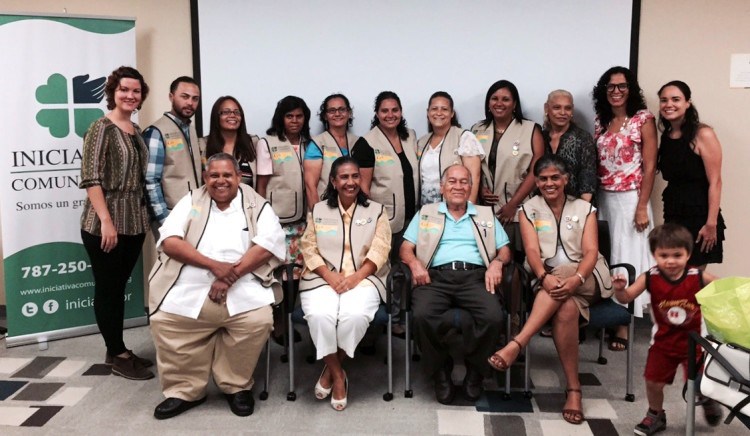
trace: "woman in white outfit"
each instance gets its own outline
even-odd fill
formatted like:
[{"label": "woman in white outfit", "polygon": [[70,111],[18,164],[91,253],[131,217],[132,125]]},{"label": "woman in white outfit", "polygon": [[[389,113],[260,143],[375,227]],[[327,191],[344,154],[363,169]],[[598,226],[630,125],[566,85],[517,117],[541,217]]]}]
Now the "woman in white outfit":
[{"label": "woman in white outfit", "polygon": [[[657,136],[654,115],[648,111],[635,75],[625,67],[612,67],[603,74],[593,91],[594,105],[597,117],[595,124],[595,138],[598,152],[599,202],[600,219],[608,221],[611,240],[611,263],[625,262],[634,265],[637,276],[646,271],[655,263],[649,251],[648,234],[653,227],[653,215],[649,200],[654,182],[657,153]],[[621,351],[626,349],[627,327],[622,325],[608,343],[612,351]],[[635,316],[642,316],[642,307],[650,302],[649,293],[644,293],[635,300]]]},{"label": "woman in white outfit", "polygon": [[333,162],[327,187],[321,201],[312,208],[302,242],[305,267],[300,284],[300,300],[317,352],[317,358],[323,360],[325,365],[315,387],[315,398],[324,399],[331,395],[331,406],[339,412],[347,406],[348,381],[342,366],[346,356],[353,358],[356,347],[363,337],[385,294],[385,284],[389,269],[388,257],[391,243],[391,231],[388,217],[382,205],[369,200],[361,191],[359,167],[353,157],[343,156]]}]

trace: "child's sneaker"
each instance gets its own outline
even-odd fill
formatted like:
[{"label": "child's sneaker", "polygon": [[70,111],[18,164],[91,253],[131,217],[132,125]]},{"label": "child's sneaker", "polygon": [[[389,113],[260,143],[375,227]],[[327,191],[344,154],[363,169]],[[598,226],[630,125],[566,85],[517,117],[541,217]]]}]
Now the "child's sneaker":
[{"label": "child's sneaker", "polygon": [[634,429],[634,434],[642,436],[650,436],[658,432],[666,429],[666,416],[664,411],[656,413],[649,409],[646,416]]},{"label": "child's sneaker", "polygon": [[702,404],[704,415],[705,420],[710,426],[714,427],[719,425],[723,416],[723,411],[720,405],[715,401],[706,397]]}]

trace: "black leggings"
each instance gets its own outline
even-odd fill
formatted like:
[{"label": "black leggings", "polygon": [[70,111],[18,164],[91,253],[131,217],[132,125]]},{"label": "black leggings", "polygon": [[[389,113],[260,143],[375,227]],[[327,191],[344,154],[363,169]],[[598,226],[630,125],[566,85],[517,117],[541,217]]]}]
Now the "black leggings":
[{"label": "black leggings", "polygon": [[123,327],[125,303],[124,301],[126,284],[141,252],[145,234],[131,235],[117,234],[117,246],[107,254],[101,248],[101,237],[93,235],[81,229],[82,241],[91,261],[95,284],[94,307],[96,321],[105,343],[109,356],[116,356],[128,350],[123,341]]}]

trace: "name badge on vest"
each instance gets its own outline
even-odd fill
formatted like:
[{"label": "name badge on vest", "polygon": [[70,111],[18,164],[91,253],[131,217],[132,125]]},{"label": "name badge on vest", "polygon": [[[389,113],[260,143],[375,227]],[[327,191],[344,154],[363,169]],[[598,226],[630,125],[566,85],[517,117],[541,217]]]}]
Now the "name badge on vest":
[{"label": "name badge on vest", "polygon": [[178,135],[174,136],[166,133],[164,137],[165,141],[165,147],[167,152],[175,152],[183,150],[185,147],[185,145],[182,137]]},{"label": "name badge on vest", "polygon": [[335,152],[333,147],[322,146],[323,154],[323,159],[325,160],[329,160],[333,161],[339,157],[339,154]]},{"label": "name badge on vest", "polygon": [[374,150],[375,158],[375,166],[389,166],[394,164],[395,160],[392,155],[388,154],[389,153],[384,153],[379,149]]},{"label": "name badge on vest", "polygon": [[419,227],[419,231],[429,233],[435,233],[440,232],[441,228],[441,221],[437,218],[432,218],[428,215],[423,214],[420,218]]},{"label": "name badge on vest", "polygon": [[293,156],[292,151],[287,147],[279,147],[273,146],[275,147],[271,147],[271,158],[275,164],[280,164],[292,160]]},{"label": "name badge on vest", "polygon": [[556,226],[552,224],[555,222],[553,215],[542,212],[537,212],[532,215],[533,224],[537,233],[548,232],[552,232]]},{"label": "name badge on vest", "polygon": [[338,224],[337,220],[333,219],[315,218],[314,226],[317,238],[328,237],[333,237],[337,236],[338,228]]}]

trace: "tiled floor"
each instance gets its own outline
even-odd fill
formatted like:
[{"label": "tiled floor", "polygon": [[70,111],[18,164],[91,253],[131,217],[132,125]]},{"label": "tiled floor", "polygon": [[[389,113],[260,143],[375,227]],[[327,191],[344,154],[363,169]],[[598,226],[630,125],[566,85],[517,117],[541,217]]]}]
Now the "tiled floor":
[{"label": "tiled floor", "polygon": [[[413,398],[403,397],[403,342],[396,340],[393,402],[382,401],[383,369],[382,356],[358,356],[350,367],[350,405],[344,413],[338,413],[312,398],[312,381],[319,373],[319,364],[309,365],[303,362],[306,345],[302,345],[296,356],[297,402],[286,401],[288,365],[280,362],[281,347],[272,346],[271,398],[256,402],[256,414],[245,419],[232,416],[216,387],[209,390],[209,402],[179,417],[165,421],[157,421],[152,417],[153,407],[163,399],[157,380],[134,382],[110,375],[110,368],[101,363],[102,350],[98,336],[51,342],[49,350],[40,351],[31,346],[4,350],[0,360],[0,434],[25,434],[30,431],[43,434],[120,433],[159,434],[259,433],[264,434],[353,434],[526,435],[597,435],[632,434],[632,428],[646,410],[641,377],[645,346],[640,344],[634,356],[636,403],[624,402],[624,354],[609,353],[610,362],[606,367],[596,364],[596,345],[593,339],[582,345],[581,370],[585,424],[577,426],[566,423],[560,413],[564,400],[562,377],[551,340],[536,337],[532,343],[534,362],[530,372],[533,397],[523,395],[523,366],[514,366],[511,376],[513,391],[509,400],[498,389],[498,380],[485,380],[486,392],[475,405],[459,396],[452,406],[435,403],[430,382],[420,371],[418,362],[412,369]],[[668,389],[667,403],[670,426],[663,435],[684,434],[684,404],[679,397],[680,383]],[[148,327],[127,330],[128,340],[140,354],[154,358]],[[740,423],[710,429],[703,422],[698,410],[698,434],[749,434]],[[453,382],[460,384],[464,369],[457,365]],[[646,325],[639,330],[639,343],[645,345]],[[262,383],[262,363],[257,375]],[[374,427],[367,422],[378,422]]]}]

